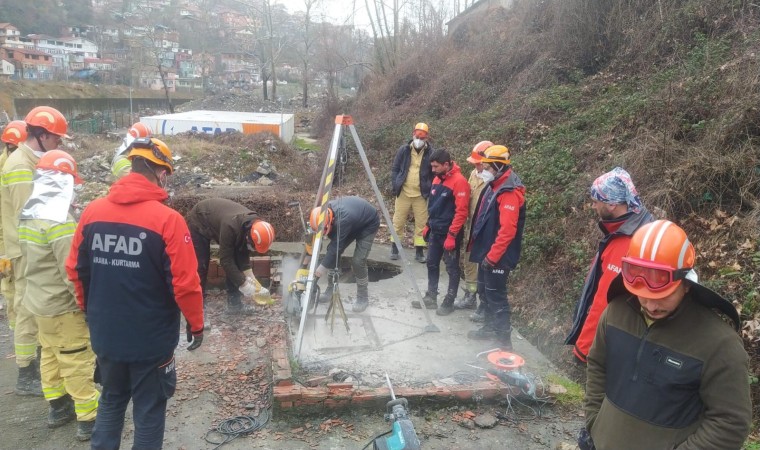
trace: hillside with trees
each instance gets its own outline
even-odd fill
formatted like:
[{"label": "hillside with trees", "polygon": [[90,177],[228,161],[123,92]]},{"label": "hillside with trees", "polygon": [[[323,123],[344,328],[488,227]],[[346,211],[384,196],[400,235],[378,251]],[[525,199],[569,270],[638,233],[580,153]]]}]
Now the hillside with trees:
[{"label": "hillside with trees", "polygon": [[[595,177],[619,165],[630,171],[646,206],[659,217],[673,220],[684,226],[697,248],[699,277],[733,301],[744,319],[744,340],[752,359],[752,374],[758,371],[757,347],[760,304],[758,292],[760,211],[760,39],[760,9],[753,3],[740,0],[695,1],[519,0],[509,9],[498,9],[473,17],[443,39],[419,39],[425,44],[400,46],[393,65],[377,63],[355,102],[335,103],[325,117],[341,112],[353,112],[382,184],[389,184],[389,168],[395,149],[409,136],[414,122],[429,122],[434,146],[447,148],[462,162],[476,142],[487,139],[510,147],[514,166],[527,187],[527,216],[522,261],[510,285],[512,306],[517,312],[516,326],[557,362],[572,369],[570,349],[562,345],[583,280],[600,237],[594,214],[589,208],[588,189]],[[759,399],[756,381],[753,385],[756,406]]]}]

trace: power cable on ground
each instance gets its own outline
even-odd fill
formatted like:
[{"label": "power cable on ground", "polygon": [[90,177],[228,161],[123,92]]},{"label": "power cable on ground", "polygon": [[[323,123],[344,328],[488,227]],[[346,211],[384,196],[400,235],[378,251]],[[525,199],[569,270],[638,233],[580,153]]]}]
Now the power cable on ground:
[{"label": "power cable on ground", "polygon": [[[209,443],[215,445],[214,450],[235,439],[242,436],[246,436],[262,429],[267,424],[270,419],[271,414],[269,409],[264,409],[257,417],[249,416],[237,416],[224,420],[217,425],[215,429],[208,430],[204,436],[204,440]],[[217,435],[221,436],[221,440],[211,440],[212,435]]]}]

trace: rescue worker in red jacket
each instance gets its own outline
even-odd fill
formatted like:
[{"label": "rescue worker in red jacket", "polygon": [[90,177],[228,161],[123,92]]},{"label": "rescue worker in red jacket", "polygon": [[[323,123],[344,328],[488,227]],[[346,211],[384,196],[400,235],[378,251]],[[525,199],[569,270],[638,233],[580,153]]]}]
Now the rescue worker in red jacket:
[{"label": "rescue worker in red jacket", "polygon": [[600,218],[599,227],[604,234],[585,281],[581,296],[575,311],[573,327],[565,342],[566,345],[574,345],[573,353],[578,360],[584,364],[595,335],[599,318],[607,305],[607,293],[610,285],[621,270],[622,259],[628,250],[631,237],[641,226],[655,220],[643,205],[630,176],[624,169],[617,167],[597,178],[593,183],[590,189],[592,208]]},{"label": "rescue worker in red jacket", "polygon": [[[426,309],[437,309],[436,314],[443,316],[453,312],[460,279],[460,269],[459,265],[460,249],[464,233],[464,227],[468,214],[470,191],[469,184],[462,174],[459,166],[452,160],[449,152],[444,149],[436,149],[431,153],[430,162],[434,177],[428,199],[428,221],[423,231],[423,236],[428,243],[427,269],[428,273],[428,288],[422,300]],[[441,258],[443,258],[449,279],[447,292],[440,307],[437,304],[438,288]],[[421,308],[422,304],[416,300],[411,303],[414,308]]]},{"label": "rescue worker in red jacket", "polygon": [[210,260],[210,242],[219,243],[219,260],[226,277],[227,299],[227,314],[250,314],[254,311],[249,305],[243,305],[241,298],[257,295],[269,296],[269,292],[256,279],[251,268],[249,250],[264,255],[275,240],[275,232],[271,224],[260,219],[257,214],[246,207],[231,200],[220,198],[210,198],[198,202],[186,216],[196,254],[199,274],[205,298],[207,277]]},{"label": "rescue worker in red jacket", "polygon": [[120,444],[126,406],[133,400],[134,448],[162,448],[167,400],[173,395],[177,380],[173,353],[178,343],[181,314],[187,319],[189,350],[197,349],[203,341],[203,315],[202,294],[195,255],[188,227],[179,213],[165,205],[167,178],[173,171],[171,151],[165,143],[155,138],[132,141],[129,156],[132,162],[132,172],[114,183],[106,197],[94,201],[83,211],[66,264],[67,273],[74,285],[79,307],[85,312],[96,359],[95,379],[103,388],[91,442],[92,449],[117,449]]},{"label": "rescue worker in red jacket", "polygon": [[468,332],[468,338],[476,340],[496,340],[502,349],[511,351],[511,310],[507,295],[507,284],[510,271],[515,268],[519,260],[526,212],[525,205],[525,188],[517,174],[513,171],[508,148],[501,145],[494,145],[485,150],[482,162],[485,166],[484,173],[487,186],[481,197],[473,223],[469,242],[470,254],[470,261],[479,263],[478,276],[478,293],[484,304],[484,323],[481,329]]}]

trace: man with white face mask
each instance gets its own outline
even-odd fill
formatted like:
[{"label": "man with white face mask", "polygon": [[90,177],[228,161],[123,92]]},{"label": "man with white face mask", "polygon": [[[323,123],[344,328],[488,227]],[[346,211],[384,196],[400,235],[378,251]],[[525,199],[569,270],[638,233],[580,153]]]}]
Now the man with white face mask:
[{"label": "man with white face mask", "polygon": [[[405,227],[410,210],[413,214],[415,223],[414,236],[414,244],[416,251],[415,260],[421,263],[427,262],[424,253],[426,243],[422,236],[422,231],[428,220],[427,202],[433,179],[433,175],[430,163],[431,146],[428,141],[429,137],[429,126],[424,123],[417,123],[414,128],[412,139],[399,148],[393,162],[391,172],[392,190],[396,198],[394,208],[393,225],[399,238],[403,239]],[[395,260],[399,258],[398,249],[401,243],[393,243],[390,259]]]},{"label": "man with white face mask", "polygon": [[26,115],[27,137],[8,158],[1,171],[1,189],[0,213],[3,223],[3,235],[5,246],[5,255],[11,262],[15,292],[13,301],[16,318],[14,333],[14,347],[19,374],[15,391],[17,395],[42,395],[39,370],[39,361],[37,360],[38,332],[36,321],[23,303],[26,284],[25,271],[26,261],[21,252],[17,228],[20,212],[32,193],[34,167],[45,152],[59,147],[63,138],[70,138],[67,134],[67,121],[60,111],[45,105],[33,109]]}]

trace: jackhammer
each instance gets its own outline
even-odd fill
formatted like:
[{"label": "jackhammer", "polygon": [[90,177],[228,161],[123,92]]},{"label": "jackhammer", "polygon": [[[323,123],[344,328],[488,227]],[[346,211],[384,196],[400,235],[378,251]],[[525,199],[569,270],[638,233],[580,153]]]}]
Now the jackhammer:
[{"label": "jackhammer", "polygon": [[422,447],[417,436],[412,422],[409,417],[408,410],[408,401],[404,398],[396,398],[394,391],[387,373],[386,374],[386,380],[391,394],[392,400],[386,404],[386,409],[385,420],[392,423],[391,430],[375,438],[363,448],[366,448],[373,443],[373,450],[418,450]]},{"label": "jackhammer", "polygon": [[[285,305],[286,314],[293,316],[299,316],[301,313],[303,301],[302,297],[306,289],[309,273],[308,263],[312,254],[313,246],[313,232],[306,224],[300,202],[295,201],[288,204],[289,207],[297,207],[302,225],[303,229],[303,236],[304,248],[300,260],[300,265],[296,273],[294,280],[288,284],[288,297],[286,298]],[[315,298],[319,298],[319,286],[315,285],[313,289]]]}]

